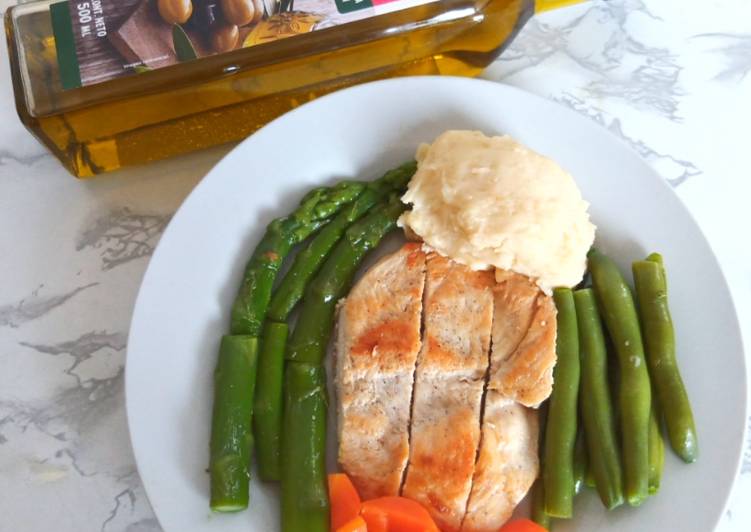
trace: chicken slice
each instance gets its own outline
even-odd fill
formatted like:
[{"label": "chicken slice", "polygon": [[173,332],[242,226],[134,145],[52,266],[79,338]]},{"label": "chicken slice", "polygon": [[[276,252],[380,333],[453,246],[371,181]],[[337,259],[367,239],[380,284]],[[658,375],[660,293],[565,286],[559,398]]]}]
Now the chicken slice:
[{"label": "chicken slice", "polygon": [[382,259],[367,272],[352,290],[340,309],[338,327],[335,386],[338,399],[339,464],[352,480],[363,499],[398,495],[409,453],[409,417],[416,358],[421,346],[420,337],[423,289],[425,284],[426,257],[419,244],[409,243],[393,254]]},{"label": "chicken slice", "polygon": [[504,397],[490,389],[486,395],[480,449],[475,467],[472,489],[461,531],[466,532],[495,532],[508,520],[515,508],[524,497],[537,476],[539,467],[538,454],[538,415],[536,411]]},{"label": "chicken slice", "polygon": [[491,367],[489,389],[496,390],[502,396],[528,406],[537,406],[549,396],[552,389],[552,371],[555,364],[556,310],[552,297],[545,294],[527,277],[519,274],[497,270],[496,277],[498,283],[495,289],[495,313],[492,337]]},{"label": "chicken slice", "polygon": [[418,357],[412,413],[410,458],[402,494],[423,504],[429,511],[442,531],[455,531],[460,529],[469,496],[480,434],[480,410],[485,375],[488,368],[488,355],[493,317],[493,273],[485,271],[475,271],[435,254],[429,254],[427,262],[427,273],[425,293],[423,346]]}]

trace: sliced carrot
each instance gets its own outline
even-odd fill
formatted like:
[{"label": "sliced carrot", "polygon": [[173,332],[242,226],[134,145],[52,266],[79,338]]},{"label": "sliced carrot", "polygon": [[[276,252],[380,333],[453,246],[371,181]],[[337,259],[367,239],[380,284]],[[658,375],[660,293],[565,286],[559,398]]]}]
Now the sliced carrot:
[{"label": "sliced carrot", "polygon": [[332,530],[337,530],[357,518],[360,512],[361,502],[360,498],[356,490],[348,476],[342,473],[328,474],[328,482],[331,512],[331,526]]},{"label": "sliced carrot", "polygon": [[534,522],[530,520],[526,519],[518,519],[511,522],[507,523],[501,528],[499,532],[548,532],[545,528]]},{"label": "sliced carrot", "polygon": [[366,522],[361,516],[358,516],[341,526],[336,529],[335,528],[336,532],[368,532],[368,528]]},{"label": "sliced carrot", "polygon": [[383,497],[362,503],[361,514],[368,526],[368,532],[438,532],[438,528],[427,510],[417,502],[403,497]]}]

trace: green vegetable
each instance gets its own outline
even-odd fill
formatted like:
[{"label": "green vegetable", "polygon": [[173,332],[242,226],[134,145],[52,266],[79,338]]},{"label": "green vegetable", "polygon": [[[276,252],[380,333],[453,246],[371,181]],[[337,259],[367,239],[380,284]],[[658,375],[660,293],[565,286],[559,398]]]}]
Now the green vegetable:
[{"label": "green vegetable", "polygon": [[666,276],[660,255],[652,254],[648,260],[634,262],[632,266],[646,347],[647,360],[657,396],[660,410],[664,416],[670,443],[675,452],[686,462],[690,463],[696,460],[698,455],[698,440],[692,411],[684,384],[677,364],[675,348],[675,335],[668,305]]},{"label": "green vegetable", "polygon": [[360,218],[389,193],[403,190],[416,170],[416,163],[412,161],[388,172],[381,178],[367,185],[364,192],[350,205],[344,209],[312,239],[308,246],[298,253],[291,267],[276,290],[271,300],[268,313],[270,319],[280,322],[285,321],[292,310],[302,297],[307,283],[318,270],[325,259],[348,227],[356,220]]},{"label": "green vegetable", "polygon": [[556,288],[553,295],[557,310],[557,334],[556,347],[557,361],[554,371],[554,385],[550,399],[545,438],[543,474],[545,501],[545,513],[552,517],[569,518],[573,516],[574,476],[574,449],[577,432],[577,404],[580,373],[579,360],[579,348],[576,313],[572,291],[566,288]]},{"label": "green vegetable", "polygon": [[404,206],[395,195],[390,201],[379,206],[349,228],[326,260],[320,271],[308,286],[295,329],[291,336],[288,346],[286,356],[288,360],[316,364],[320,364],[324,357],[333,325],[333,321],[336,304],[346,293],[365,254],[376,246],[386,234],[396,227],[396,220],[404,210]]},{"label": "green vegetable", "polygon": [[283,398],[282,385],[284,374],[284,352],[288,335],[288,324],[267,321],[262,332],[254,408],[254,434],[258,472],[261,479],[267,481],[280,480],[280,454],[282,422],[282,408]]},{"label": "green vegetable", "polygon": [[650,412],[649,433],[649,494],[655,494],[659,491],[660,483],[664,462],[664,444],[661,433],[658,408],[653,398],[652,407]]},{"label": "green vegetable", "polygon": [[623,476],[618,447],[608,379],[607,353],[604,334],[593,291],[589,289],[581,289],[574,293],[578,324],[581,370],[580,404],[589,457],[589,464],[599,496],[606,508],[613,509],[623,503],[622,483]]},{"label": "green vegetable", "polygon": [[230,512],[242,510],[248,506],[249,496],[249,469],[252,441],[250,429],[253,405],[253,393],[256,377],[257,339],[247,336],[223,336],[221,343],[219,357],[215,372],[215,388],[210,445],[210,460],[211,494],[210,507],[217,512]]},{"label": "green vegetable", "polygon": [[548,402],[544,401],[540,406],[538,410],[538,422],[539,426],[538,441],[538,450],[540,463],[539,468],[539,475],[532,486],[531,515],[531,519],[550,531],[550,518],[545,512],[545,507],[544,484],[542,477],[542,473],[544,470],[544,453],[545,429],[547,418]]},{"label": "green vegetable", "polygon": [[588,262],[595,292],[604,321],[612,339],[619,363],[620,381],[618,399],[620,410],[625,497],[630,505],[638,507],[648,496],[649,461],[648,456],[648,429],[651,400],[651,389],[637,313],[631,292],[615,263],[609,258],[593,248],[588,255]]},{"label": "green vegetable", "polygon": [[265,234],[252,255],[245,269],[242,284],[232,309],[230,330],[232,334],[244,334],[259,337],[270,299],[273,284],[283,260],[294,245],[302,241],[319,228],[347,204],[354,200],[363,190],[365,185],[358,182],[344,181],[331,188],[323,187],[314,189],[305,196],[296,210],[288,216],[273,220],[268,226]]},{"label": "green vegetable", "polygon": [[325,461],[326,445],[327,401],[326,380],[323,368],[319,365],[291,362],[286,367],[284,388],[285,398],[284,425],[281,456],[281,532],[329,532],[329,504]]},{"label": "green vegetable", "polygon": [[578,428],[574,451],[574,461],[573,465],[574,477],[574,493],[579,494],[585,485],[586,476],[589,461],[583,428],[580,421],[577,423]]},{"label": "green vegetable", "polygon": [[537,478],[532,487],[532,494],[530,515],[531,520],[545,528],[546,530],[550,530],[550,517],[545,512],[545,507],[544,486],[541,478]]}]

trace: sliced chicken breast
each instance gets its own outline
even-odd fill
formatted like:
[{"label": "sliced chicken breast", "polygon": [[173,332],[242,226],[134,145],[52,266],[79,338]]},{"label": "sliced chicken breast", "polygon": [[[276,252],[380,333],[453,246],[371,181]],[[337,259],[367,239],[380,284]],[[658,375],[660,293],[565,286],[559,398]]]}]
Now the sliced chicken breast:
[{"label": "sliced chicken breast", "polygon": [[402,494],[423,504],[429,511],[440,528],[445,531],[459,530],[467,506],[480,436],[480,414],[485,374],[488,369],[488,356],[493,316],[493,276],[491,272],[475,271],[432,253],[428,258],[425,293],[423,345],[418,357],[412,413],[409,462]]},{"label": "sliced chicken breast", "polygon": [[525,496],[538,474],[538,415],[536,411],[504,397],[497,392],[490,390],[486,393],[480,449],[474,471],[472,489],[461,530],[465,532],[495,532],[508,520],[515,508]]},{"label": "sliced chicken breast", "polygon": [[527,277],[519,274],[497,270],[496,275],[497,284],[494,290],[495,315],[493,324],[490,380],[488,388],[497,391],[502,396],[528,406],[537,406],[550,395],[552,388],[552,371],[555,364],[556,310],[551,296],[545,294]]},{"label": "sliced chicken breast", "polygon": [[419,244],[410,243],[380,261],[363,276],[340,307],[338,327],[335,386],[338,399],[339,464],[352,480],[363,499],[398,495],[409,453],[409,419],[416,359],[421,345],[421,321],[423,290],[425,285],[426,257]]}]

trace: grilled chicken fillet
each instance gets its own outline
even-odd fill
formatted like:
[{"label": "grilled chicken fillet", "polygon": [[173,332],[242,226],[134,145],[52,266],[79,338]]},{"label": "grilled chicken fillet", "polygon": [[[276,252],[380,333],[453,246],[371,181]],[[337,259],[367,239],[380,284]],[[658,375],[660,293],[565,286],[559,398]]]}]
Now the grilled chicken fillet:
[{"label": "grilled chicken fillet", "polygon": [[349,294],[339,313],[336,368],[336,387],[338,402],[339,463],[350,476],[363,499],[398,494],[409,453],[409,417],[416,357],[420,349],[420,335],[423,291],[425,282],[425,255],[418,244],[407,244],[397,252],[384,258],[368,271]]},{"label": "grilled chicken fillet", "polygon": [[538,472],[537,443],[538,428],[536,406],[550,394],[555,356],[555,309],[550,297],[542,293],[527,277],[508,272],[475,271],[433,253],[426,254],[413,242],[379,262],[364,275],[340,307],[336,356],[336,391],[338,398],[339,461],[364,498],[400,494],[423,503],[442,530],[476,532],[498,530],[527,492]]}]

